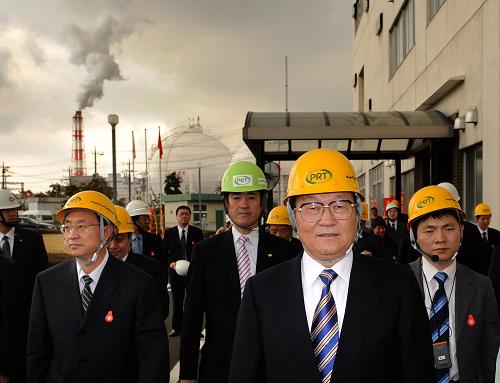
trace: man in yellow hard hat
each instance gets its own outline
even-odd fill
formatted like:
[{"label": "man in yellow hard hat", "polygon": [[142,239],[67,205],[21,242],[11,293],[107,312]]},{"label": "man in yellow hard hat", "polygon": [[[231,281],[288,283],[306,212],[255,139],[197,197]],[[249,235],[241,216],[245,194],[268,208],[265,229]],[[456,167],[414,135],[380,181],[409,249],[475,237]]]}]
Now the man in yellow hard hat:
[{"label": "man in yellow hard hat", "polygon": [[284,206],[275,206],[269,213],[266,223],[268,226],[270,234],[274,235],[290,242],[294,248],[297,254],[301,254],[303,250],[302,244],[298,239],[293,237],[293,232],[289,217],[288,216],[288,209]]},{"label": "man in yellow hard hat", "polygon": [[106,247],[116,233],[118,224],[115,208],[110,200],[101,193],[93,191],[83,191],[72,196],[57,214],[64,237],[64,242],[71,259],[38,274],[35,282],[30,321],[27,357],[27,382],[96,382],[165,383],[169,378],[168,341],[161,311],[161,306],[155,282],[149,275],[126,263],[109,256]]},{"label": "man in yellow hard hat", "polygon": [[432,353],[429,328],[423,302],[415,279],[409,270],[377,258],[353,254],[352,247],[358,236],[362,199],[355,171],[348,159],[339,152],[328,149],[318,149],[307,152],[297,159],[290,172],[286,201],[292,219],[304,247],[304,254],[250,279],[245,290],[239,313],[229,383],[284,382],[292,383],[315,382],[338,382],[361,383],[373,381],[407,383],[428,383],[432,381]]},{"label": "man in yellow hard hat", "polygon": [[481,236],[482,242],[484,249],[484,269],[486,272],[489,268],[490,263],[493,249],[500,245],[500,232],[496,229],[489,227],[490,225],[492,213],[490,206],[484,203],[479,203],[474,210],[474,215],[476,220],[476,224],[478,229]]},{"label": "man in yellow hard hat", "polygon": [[112,240],[107,244],[107,248],[110,254],[116,258],[125,262],[129,263],[148,274],[155,279],[157,286],[159,295],[162,305],[163,318],[166,319],[169,312],[169,298],[167,286],[167,279],[165,270],[162,264],[156,259],[152,257],[148,257],[132,252],[131,247],[131,236],[134,231],[134,225],[130,216],[123,206],[115,205],[116,214],[118,222],[118,229]]},{"label": "man in yellow hard hat", "polygon": [[[222,178],[221,187],[225,209],[233,224],[231,229],[200,242],[194,246],[187,278],[188,282],[181,333],[180,362],[180,382],[194,382],[197,378],[200,383],[227,383],[229,368],[233,347],[234,333],[241,297],[249,277],[291,258],[295,255],[290,243],[258,229],[267,190],[267,181],[263,172],[257,165],[246,161],[232,163],[226,170]],[[200,353],[200,332],[205,317],[206,335],[204,345]]]},{"label": "man in yellow hard hat", "polygon": [[500,323],[493,288],[488,278],[456,262],[463,232],[463,223],[465,216],[460,206],[451,193],[442,187],[431,185],[418,190],[409,201],[409,227],[413,246],[422,257],[410,264],[420,286],[427,310],[431,329],[434,352],[435,382],[494,382],[496,361],[500,343]]}]

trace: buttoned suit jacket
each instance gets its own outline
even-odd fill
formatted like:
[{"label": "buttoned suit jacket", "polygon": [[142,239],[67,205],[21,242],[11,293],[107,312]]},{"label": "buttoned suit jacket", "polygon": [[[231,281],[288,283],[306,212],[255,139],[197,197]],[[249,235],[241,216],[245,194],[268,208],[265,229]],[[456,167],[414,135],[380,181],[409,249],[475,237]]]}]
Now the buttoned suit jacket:
[{"label": "buttoned suit jacket", "polygon": [[[500,342],[500,321],[498,315],[497,306],[492,286],[488,278],[457,262],[455,286],[455,309],[454,318],[455,324],[454,328],[457,348],[457,361],[460,381],[470,383],[495,383],[495,376],[496,360]],[[422,295],[426,291],[423,286],[422,265],[421,258],[410,264],[410,266],[417,279]],[[469,326],[468,319],[474,319],[474,323]]]},{"label": "buttoned suit jacket", "polygon": [[[331,381],[337,383],[393,382],[404,383],[428,383],[432,381],[432,352],[429,327],[423,301],[414,278],[407,268],[384,260],[355,254],[353,259],[344,318]],[[310,332],[306,316],[302,284],[301,265],[302,255],[253,277],[249,281],[245,290],[239,314],[230,373],[229,383],[303,383],[317,383],[321,381],[315,361]]]},{"label": "buttoned suit jacket", "polygon": [[[36,278],[30,322],[27,357],[27,383],[33,383],[74,383],[94,382],[161,383],[168,382],[169,374],[168,343],[155,282],[149,275],[126,263],[109,256],[108,260],[103,270],[86,313],[83,312],[75,260],[66,261],[39,274]],[[110,314],[112,320],[105,320]]]},{"label": "buttoned suit jacket", "polygon": [[162,264],[156,259],[131,252],[129,252],[126,259],[126,262],[136,267],[145,272],[155,279],[162,307],[163,318],[166,319],[169,313],[169,306],[170,304],[167,286],[167,281],[166,272]]},{"label": "buttoned suit jacket", "polygon": [[[226,383],[228,376],[237,317],[241,299],[240,282],[232,232],[230,230],[223,233],[210,237],[199,243],[194,248],[188,278],[188,285],[181,336],[180,359],[180,379],[194,379],[198,376],[198,383]],[[295,256],[294,250],[290,242],[261,231],[259,237],[256,271],[260,272]],[[206,332],[205,343],[201,351],[201,359],[198,375],[199,336],[204,314],[206,315]]]},{"label": "buttoned suit jacket", "polygon": [[397,221],[397,225],[396,230],[393,229],[390,221],[388,221],[387,226],[387,234],[388,234],[394,238],[399,246],[400,241],[407,235],[408,235],[408,230],[405,222],[398,218]]},{"label": "buttoned suit jacket", "polygon": [[497,306],[499,315],[500,317],[500,246],[497,246],[493,251],[493,252],[490,264],[489,273],[489,277],[493,286],[497,302]]},{"label": "buttoned suit jacket", "polygon": [[487,273],[481,273],[487,275],[489,268],[493,251],[496,247],[500,245],[500,232],[496,229],[492,228],[488,228],[487,232],[488,240],[488,244],[486,245],[483,244],[485,248],[484,251],[484,261],[483,270]]},{"label": "buttoned suit jacket", "polygon": [[166,263],[166,253],[162,239],[157,235],[152,233],[146,232],[141,230],[142,237],[143,241],[142,246],[142,255],[149,256],[158,259],[164,266]]}]

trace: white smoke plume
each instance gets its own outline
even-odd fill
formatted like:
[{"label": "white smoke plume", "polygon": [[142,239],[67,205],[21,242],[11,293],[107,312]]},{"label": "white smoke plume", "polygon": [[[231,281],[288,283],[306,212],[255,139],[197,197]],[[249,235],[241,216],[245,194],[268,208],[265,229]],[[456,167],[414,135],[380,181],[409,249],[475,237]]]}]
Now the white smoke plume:
[{"label": "white smoke plume", "polygon": [[123,80],[119,66],[111,52],[111,45],[120,43],[125,38],[132,34],[133,30],[133,23],[107,18],[97,29],[88,31],[84,30],[75,24],[71,24],[67,29],[67,38],[70,45],[71,54],[70,61],[76,65],[83,65],[88,73],[88,77],[82,86],[82,90],[77,97],[78,106],[80,111],[87,107],[92,107],[95,101],[102,98],[103,92],[104,81]]}]

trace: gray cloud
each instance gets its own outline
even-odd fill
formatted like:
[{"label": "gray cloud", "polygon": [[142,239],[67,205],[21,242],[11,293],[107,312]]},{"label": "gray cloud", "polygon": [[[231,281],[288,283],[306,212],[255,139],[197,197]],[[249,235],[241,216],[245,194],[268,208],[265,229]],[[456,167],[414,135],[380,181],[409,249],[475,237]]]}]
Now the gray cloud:
[{"label": "gray cloud", "polygon": [[0,90],[5,87],[10,83],[8,76],[8,66],[11,56],[10,52],[8,50],[4,49],[0,49]]},{"label": "gray cloud", "polygon": [[46,55],[44,51],[39,45],[36,41],[35,39],[31,38],[26,41],[25,46],[27,51],[28,51],[32,58],[35,64],[39,66],[43,66],[45,64],[46,60]]}]

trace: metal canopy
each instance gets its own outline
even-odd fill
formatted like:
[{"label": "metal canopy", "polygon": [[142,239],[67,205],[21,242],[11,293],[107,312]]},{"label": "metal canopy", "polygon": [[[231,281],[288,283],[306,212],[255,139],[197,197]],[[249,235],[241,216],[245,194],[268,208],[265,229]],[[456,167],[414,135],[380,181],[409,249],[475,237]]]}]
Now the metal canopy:
[{"label": "metal canopy", "polygon": [[271,160],[294,160],[307,151],[315,148],[326,147],[338,150],[343,153],[350,159],[404,159],[412,156],[427,145],[426,140],[452,138],[454,133],[450,120],[436,109],[427,111],[391,112],[371,112],[367,113],[355,112],[248,112],[243,130],[243,139],[255,156],[259,165]]}]

